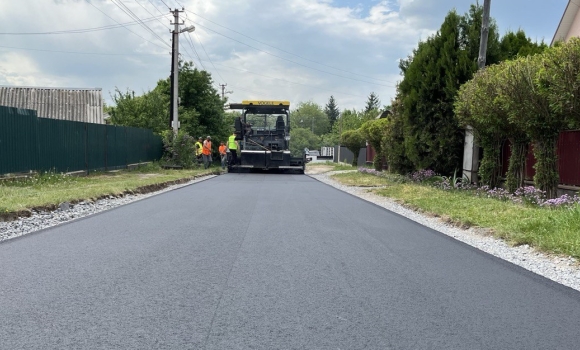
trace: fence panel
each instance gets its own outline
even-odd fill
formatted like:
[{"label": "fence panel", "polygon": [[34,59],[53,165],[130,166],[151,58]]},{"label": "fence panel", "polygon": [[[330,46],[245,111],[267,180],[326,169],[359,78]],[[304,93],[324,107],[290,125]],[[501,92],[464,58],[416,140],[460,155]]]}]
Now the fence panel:
[{"label": "fence panel", "polygon": [[42,118],[38,118],[39,161],[40,165],[39,170],[45,172],[45,171],[68,172],[86,170],[86,154],[87,150],[86,141],[86,132],[85,123],[79,122]]},{"label": "fence panel", "polygon": [[163,152],[161,137],[146,129],[98,124],[43,118],[38,118],[36,111],[0,106],[0,174],[28,172],[34,170],[43,172],[48,171],[64,172],[81,171],[108,170],[124,168],[133,163],[159,160]]},{"label": "fence panel", "polygon": [[0,106],[0,174],[27,172],[31,170],[38,169],[39,161],[37,149],[37,123],[36,111],[9,107]]},{"label": "fence panel", "polygon": [[107,158],[107,143],[106,126],[103,124],[86,124],[87,130],[87,170],[89,171],[106,170]]},{"label": "fence panel", "polygon": [[126,128],[127,134],[127,142],[130,147],[127,147],[127,164],[133,164],[143,162],[148,159],[149,159],[148,154],[151,153],[150,150],[153,145],[150,137],[151,133],[144,129],[137,128],[131,127]]},{"label": "fence panel", "polygon": [[[559,136],[557,150],[558,160],[559,182],[562,185],[580,186],[580,131],[577,130],[573,131],[567,131],[561,132]],[[524,176],[526,180],[532,181],[535,174],[534,166],[536,162],[533,152],[533,145],[529,144],[527,152]],[[511,152],[509,148],[509,141],[505,141],[502,151],[503,175],[507,173],[507,166]]]},{"label": "fence panel", "polygon": [[126,167],[127,163],[127,146],[126,127],[118,127],[111,125],[106,125],[107,145],[107,162],[106,166],[107,170],[111,170],[118,169]]},{"label": "fence panel", "polygon": [[560,133],[558,144],[558,157],[559,167],[560,183],[566,185],[571,185],[580,186],[580,131],[568,131]]}]

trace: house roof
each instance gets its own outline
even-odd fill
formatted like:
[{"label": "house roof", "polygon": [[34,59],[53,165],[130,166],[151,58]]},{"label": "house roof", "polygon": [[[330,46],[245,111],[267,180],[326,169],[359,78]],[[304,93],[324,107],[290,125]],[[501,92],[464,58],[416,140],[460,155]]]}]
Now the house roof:
[{"label": "house roof", "polygon": [[570,0],[567,6],[551,43],[551,45],[558,41],[562,41],[566,40],[571,29],[575,19],[580,9],[580,5],[572,0]]}]

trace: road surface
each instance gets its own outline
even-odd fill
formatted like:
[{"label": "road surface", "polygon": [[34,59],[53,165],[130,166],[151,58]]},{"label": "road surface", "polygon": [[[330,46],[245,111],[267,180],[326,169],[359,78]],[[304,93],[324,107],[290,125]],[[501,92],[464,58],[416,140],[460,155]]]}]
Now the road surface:
[{"label": "road surface", "polygon": [[0,243],[0,349],[578,349],[580,345],[580,293],[482,252],[400,216],[303,175],[275,174],[227,174],[37,233]]}]

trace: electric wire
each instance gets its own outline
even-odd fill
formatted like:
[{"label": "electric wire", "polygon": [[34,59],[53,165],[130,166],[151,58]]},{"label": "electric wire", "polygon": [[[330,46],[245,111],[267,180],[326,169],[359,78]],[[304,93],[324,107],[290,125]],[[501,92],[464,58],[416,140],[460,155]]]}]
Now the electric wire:
[{"label": "electric wire", "polygon": [[[124,28],[135,35],[148,42],[156,46],[161,48],[166,49],[165,47],[160,46],[160,45],[153,42],[130,30],[130,29],[125,26],[122,27]],[[97,7],[93,4],[92,4],[90,0],[84,0],[96,9],[115,22],[120,25],[122,24],[120,23],[109,15]],[[164,44],[168,45],[167,43]]]},{"label": "electric wire", "polygon": [[[241,72],[263,77],[267,78],[281,81],[293,84],[298,85],[314,88],[321,88],[317,86],[297,82],[282,78],[274,77],[262,74],[263,73],[257,73],[246,69],[242,69],[233,67],[218,63],[214,63],[219,66],[220,66]],[[330,92],[338,94],[356,97],[362,98],[366,98],[367,96],[358,95],[349,93],[324,89],[324,91]]]},{"label": "electric wire", "polygon": [[168,4],[164,2],[166,1],[160,0],[170,11],[172,9],[167,5]]},{"label": "electric wire", "polygon": [[199,61],[202,68],[207,71],[207,70],[203,64],[203,63],[194,45],[189,32],[187,32],[186,35],[186,39],[193,50],[195,54]]},{"label": "electric wire", "polygon": [[146,0],[160,13],[163,14],[163,12],[159,10],[157,6],[150,0]]},{"label": "electric wire", "polygon": [[313,63],[321,65],[330,68],[343,72],[350,74],[372,79],[374,80],[381,81],[389,83],[394,83],[388,80],[380,79],[374,77],[352,72],[323,63],[313,60],[307,58],[288,51],[259,40],[251,37],[247,35],[235,30],[222,25],[204,17],[192,11],[185,10],[187,14],[188,12],[218,26],[231,31],[254,41],[259,43],[270,47],[285,53]]},{"label": "electric wire", "polygon": [[148,26],[144,23],[142,21],[139,16],[138,16],[130,9],[120,0],[112,0],[110,1],[114,4],[126,14],[130,17],[138,21],[143,28],[149,32],[160,41],[169,46],[167,42]]},{"label": "electric wire", "polygon": [[108,53],[88,52],[68,51],[56,50],[42,49],[28,48],[8,46],[0,46],[0,48],[13,49],[19,50],[34,51],[44,52],[61,53],[72,54],[93,55],[116,56],[155,56],[166,55],[168,54],[156,53]]},{"label": "electric wire", "polygon": [[355,81],[363,82],[369,84],[386,87],[396,87],[393,85],[381,84],[364,80],[354,78],[326,71],[306,65],[297,62],[271,53],[240,41],[236,39],[230,37],[198,23],[191,21],[196,25],[214,33],[251,48],[264,53],[280,59],[310,69],[327,74],[347,79]]},{"label": "electric wire", "polygon": [[217,74],[222,80],[225,84],[225,79],[223,78],[219,72],[219,71],[215,66],[209,55],[205,49],[199,37],[194,31],[194,34],[202,48],[208,58],[208,59],[214,68]]},{"label": "electric wire", "polygon": [[[152,16],[154,16],[150,11],[137,0],[134,1],[140,6],[148,13]],[[158,19],[156,20],[163,26],[171,31],[171,29],[165,24]]]},{"label": "electric wire", "polygon": [[[0,35],[42,35],[65,34],[81,34],[91,32],[101,31],[121,28],[127,26],[131,26],[139,24],[137,21],[133,21],[120,24],[89,28],[68,30],[55,31],[41,32],[0,32]],[[155,20],[161,16],[157,16],[141,20],[144,22],[150,22]]]}]

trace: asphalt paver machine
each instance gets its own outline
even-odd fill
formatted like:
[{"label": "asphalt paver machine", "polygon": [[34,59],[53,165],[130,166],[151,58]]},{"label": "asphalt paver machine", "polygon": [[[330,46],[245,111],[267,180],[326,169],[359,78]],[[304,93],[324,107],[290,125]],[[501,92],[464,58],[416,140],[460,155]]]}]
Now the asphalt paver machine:
[{"label": "asphalt paver machine", "polygon": [[238,153],[238,164],[229,164],[229,170],[239,169],[284,170],[292,170],[304,173],[306,161],[306,154],[299,157],[292,157],[289,147],[290,138],[289,111],[290,105],[289,101],[242,101],[242,103],[230,103],[230,110],[242,110],[241,116],[235,120],[235,129],[241,149]]}]

